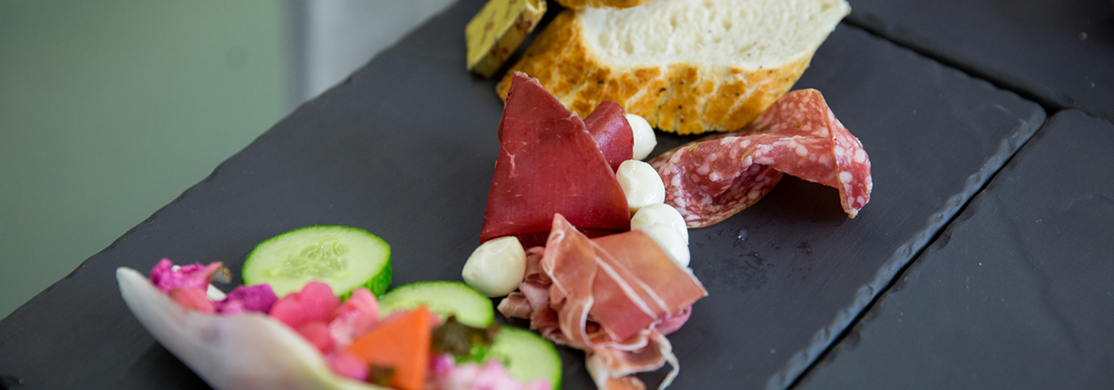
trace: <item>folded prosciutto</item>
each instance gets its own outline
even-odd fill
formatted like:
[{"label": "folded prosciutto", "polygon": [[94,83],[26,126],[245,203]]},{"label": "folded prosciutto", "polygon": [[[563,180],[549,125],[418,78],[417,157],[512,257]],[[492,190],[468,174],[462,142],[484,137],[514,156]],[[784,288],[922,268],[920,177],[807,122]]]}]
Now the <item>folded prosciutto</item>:
[{"label": "folded prosciutto", "polygon": [[665,203],[670,204],[681,213],[689,227],[705,227],[719,222],[755,203],[776,185],[783,173],[835,188],[839,191],[842,207],[852,219],[869,200],[872,184],[869,159],[860,141],[837,120],[819,91],[808,89],[790,92],[776,101],[760,115],[753,124],[737,132],[722,134],[676,148],[650,161],[661,176],[666,188]]},{"label": "folded prosciutto", "polygon": [[553,215],[559,212],[592,237],[629,230],[630,216],[625,197],[614,173],[581,119],[563,106],[536,81],[516,72],[508,94],[499,130],[501,148],[490,190],[480,242],[509,235],[518,236],[526,247],[542,243],[548,235]]},{"label": "folded prosciutto", "polygon": [[630,374],[655,370],[669,362],[674,368],[660,388],[668,386],[680,368],[663,333],[676,330],[688,316],[694,302],[708,294],[690,270],[679,267],[666,256],[650,237],[640,230],[591,239],[582,234],[560,214],[554,216],[551,232],[544,248],[533,248],[528,251],[526,278],[518,290],[503,300],[498,308],[505,316],[529,319],[533,328],[550,341],[586,351],[588,370],[599,388],[614,389],[643,388],[642,383]]}]

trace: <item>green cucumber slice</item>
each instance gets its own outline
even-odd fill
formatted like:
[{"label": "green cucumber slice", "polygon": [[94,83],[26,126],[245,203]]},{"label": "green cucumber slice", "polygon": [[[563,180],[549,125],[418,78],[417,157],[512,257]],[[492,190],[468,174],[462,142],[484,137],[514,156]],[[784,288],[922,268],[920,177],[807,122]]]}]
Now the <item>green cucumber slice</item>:
[{"label": "green cucumber slice", "polygon": [[409,310],[421,304],[428,308],[433,312],[444,316],[455,315],[457,320],[463,324],[479,328],[486,328],[494,322],[494,313],[490,299],[464,283],[452,281],[424,281],[411,283],[393,289],[381,297],[379,301],[381,316],[385,316],[396,310]]},{"label": "green cucumber slice", "polygon": [[562,374],[562,362],[553,344],[531,331],[502,325],[486,355],[491,359],[498,359],[508,371],[511,376],[520,381],[527,381],[537,379],[547,379],[554,390],[560,389]]},{"label": "green cucumber slice", "polygon": [[301,290],[306,283],[316,280],[328,284],[336,295],[343,296],[360,287],[367,287],[375,295],[382,295],[391,283],[392,271],[389,246],[384,240],[362,229],[352,227],[331,225],[320,225],[300,228],[278,235],[259,244],[248,256],[242,268],[242,277],[246,285],[269,284],[279,297]]}]

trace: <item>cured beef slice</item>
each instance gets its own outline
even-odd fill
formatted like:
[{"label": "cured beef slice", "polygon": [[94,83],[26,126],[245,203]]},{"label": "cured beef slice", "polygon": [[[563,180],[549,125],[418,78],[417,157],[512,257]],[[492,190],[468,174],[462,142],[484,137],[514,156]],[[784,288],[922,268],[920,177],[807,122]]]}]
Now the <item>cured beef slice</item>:
[{"label": "cured beef slice", "polygon": [[772,189],[783,173],[835,188],[839,191],[842,208],[852,219],[869,200],[872,184],[869,159],[861,143],[835,117],[818,90],[807,89],[790,92],[776,101],[751,125],[738,132],[718,135],[676,148],[652,160],[650,164],[657,169],[666,187],[666,203],[672,205],[681,213],[689,227],[703,227],[717,223],[752,205]]},{"label": "cured beef slice", "polygon": [[[583,119],[585,126],[613,171],[617,171],[620,164],[633,158],[633,131],[625,116],[625,110],[618,103],[611,101],[602,101],[588,117]],[[500,127],[498,134],[499,139],[502,140],[502,127]]]},{"label": "cured beef slice", "polygon": [[625,117],[625,111],[621,105],[612,101],[602,101],[595,110],[583,120],[589,132],[607,161],[613,172],[617,170],[621,163],[633,158],[633,131]]},{"label": "cured beef slice", "polygon": [[518,236],[525,247],[542,244],[550,229],[554,214],[559,213],[592,237],[630,230],[630,216],[626,200],[613,172],[580,118],[565,108],[536,81],[521,74],[515,74],[507,99],[499,129],[501,148],[490,190],[480,241],[511,235]]}]

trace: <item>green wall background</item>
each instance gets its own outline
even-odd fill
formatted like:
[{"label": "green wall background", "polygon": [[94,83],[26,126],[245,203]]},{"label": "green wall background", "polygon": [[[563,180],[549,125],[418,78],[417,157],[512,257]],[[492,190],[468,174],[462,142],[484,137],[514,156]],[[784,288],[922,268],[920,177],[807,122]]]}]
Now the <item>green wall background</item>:
[{"label": "green wall background", "polygon": [[283,52],[282,3],[275,1],[17,1],[0,1],[0,319],[66,274],[204,177],[222,161],[247,145],[284,115],[291,100],[286,89],[288,76]]}]

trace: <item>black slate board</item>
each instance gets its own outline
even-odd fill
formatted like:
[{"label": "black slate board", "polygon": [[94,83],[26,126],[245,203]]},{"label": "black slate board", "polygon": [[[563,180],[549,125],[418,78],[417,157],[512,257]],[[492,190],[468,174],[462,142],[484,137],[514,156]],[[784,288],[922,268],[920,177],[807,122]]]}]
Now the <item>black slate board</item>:
[{"label": "black slate board", "polygon": [[1114,121],[1114,8],[1109,0],[849,0],[853,10],[848,21],[961,68],[969,72],[1054,107],[1078,108],[1095,115]]},{"label": "black slate board", "polygon": [[[112,273],[120,265],[146,270],[163,256],[182,262],[222,260],[235,270],[255,244],[282,231],[313,224],[341,224],[366,228],[392,244],[396,285],[417,280],[459,279],[460,267],[477,242],[497,147],[494,135],[501,109],[490,80],[475,79],[463,70],[463,26],[482,5],[482,0],[466,0],[431,20],[334,89],[307,103],[216,169],[212,175],[0,322],[0,375],[11,388],[197,388],[204,384],[149,337],[122,304]],[[874,197],[855,221],[845,218],[834,189],[788,178],[754,208],[717,226],[692,231],[693,268],[712,294],[697,304],[690,323],[671,338],[683,368],[676,388],[784,387],[805,368],[937,231],[1045,119],[1041,107],[858,30],[840,26],[821,49],[798,86],[821,88],[837,115],[862,140],[874,163]],[[563,350],[566,389],[591,387],[580,353]],[[661,149],[690,139],[673,136],[661,136]],[[652,383],[665,373],[646,376]]]},{"label": "black slate board", "polygon": [[1055,115],[942,235],[907,271],[821,363],[803,378],[800,389],[948,389],[1114,389],[1114,258],[1110,251],[1114,231],[1114,184],[1110,170],[1114,165],[1114,125],[1078,111],[1066,111]]},{"label": "black slate board", "polygon": [[[848,220],[834,201],[838,196],[835,190],[792,178],[783,180],[773,192],[749,210],[711,228],[691,230],[693,267],[711,294],[694,307],[693,321],[671,338],[685,368],[675,384],[684,390],[714,383],[713,388],[783,388],[788,386],[828,345],[956,211],[1043,122],[1045,113],[1036,105],[853,28],[840,26],[819,50],[809,69],[795,87],[821,89],[836,115],[863,142],[873,164],[874,191],[871,202],[855,220]],[[737,239],[743,230],[747,239]]]}]

